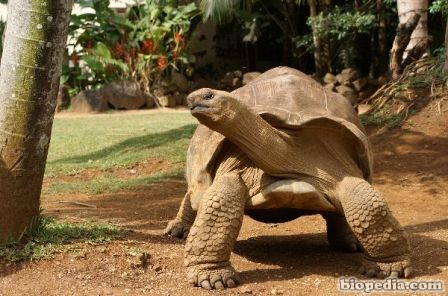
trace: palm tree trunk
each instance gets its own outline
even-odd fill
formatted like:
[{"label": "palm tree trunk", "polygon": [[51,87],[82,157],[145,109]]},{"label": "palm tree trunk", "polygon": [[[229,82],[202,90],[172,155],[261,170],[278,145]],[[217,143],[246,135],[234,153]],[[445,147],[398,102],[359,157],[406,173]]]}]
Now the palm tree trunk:
[{"label": "palm tree trunk", "polygon": [[66,46],[68,27],[73,0],[10,0],[8,4],[8,18],[5,45],[0,66],[0,242],[10,238],[19,239],[39,214],[39,202],[55,107],[60,75],[63,52]]},{"label": "palm tree trunk", "polygon": [[428,46],[428,35],[427,20],[428,0],[397,0],[397,7],[399,19],[400,24],[406,23],[409,18],[414,13],[420,14],[420,18],[419,22],[417,26],[412,33],[410,41],[407,47],[403,56],[403,60],[405,60],[408,52],[418,44],[422,43],[426,43],[426,46]]}]

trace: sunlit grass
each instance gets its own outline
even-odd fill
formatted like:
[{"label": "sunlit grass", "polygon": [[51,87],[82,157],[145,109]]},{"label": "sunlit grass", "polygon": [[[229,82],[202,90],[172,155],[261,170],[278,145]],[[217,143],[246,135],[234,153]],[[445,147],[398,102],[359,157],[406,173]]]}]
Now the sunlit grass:
[{"label": "sunlit grass", "polygon": [[120,234],[120,229],[115,226],[108,224],[99,224],[87,222],[79,223],[74,223],[58,220],[44,216],[40,216],[36,224],[29,231],[26,235],[26,243],[11,241],[4,244],[0,245],[0,262],[4,262],[29,261],[50,258],[56,253],[65,250],[75,243],[99,243],[106,242],[118,238]]},{"label": "sunlit grass", "polygon": [[[196,126],[196,120],[187,112],[153,112],[155,113],[110,114],[57,117],[55,120],[47,163],[46,178],[51,177],[51,181],[43,189],[43,194],[60,194],[76,192],[92,194],[97,194],[142,186],[167,179],[182,177],[185,165],[186,153],[190,139]],[[168,162],[169,166],[166,170],[144,175],[138,174],[133,178],[120,179],[108,171],[112,169],[131,166],[134,164],[149,159],[156,159]],[[58,176],[74,176],[81,171],[90,169],[99,170],[94,178],[90,180],[58,180]]]}]

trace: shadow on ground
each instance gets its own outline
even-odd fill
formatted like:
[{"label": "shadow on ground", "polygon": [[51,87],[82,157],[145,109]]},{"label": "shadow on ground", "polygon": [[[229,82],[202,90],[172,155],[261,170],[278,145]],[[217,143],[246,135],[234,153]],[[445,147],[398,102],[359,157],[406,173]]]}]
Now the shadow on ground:
[{"label": "shadow on ground", "polygon": [[[337,278],[341,276],[355,276],[362,260],[362,253],[342,253],[331,250],[327,242],[325,232],[316,234],[306,234],[283,236],[258,236],[237,242],[235,253],[253,262],[274,266],[272,268],[249,270],[242,273],[245,282],[259,283],[270,281],[281,281],[291,279],[297,279],[309,275],[323,275]],[[441,273],[443,267],[448,267],[448,241],[436,239],[418,233],[430,232],[440,230],[448,230],[448,219],[409,226],[405,228],[410,235],[413,260],[414,276],[433,276]]]},{"label": "shadow on ground", "polygon": [[161,133],[150,134],[138,137],[130,138],[124,141],[97,151],[83,155],[75,156],[61,159],[50,162],[50,164],[61,163],[83,163],[91,160],[93,161],[98,160],[115,155],[130,151],[134,152],[146,149],[151,149],[183,139],[187,139],[191,137],[197,125],[193,124],[189,124],[176,129],[172,129]]}]

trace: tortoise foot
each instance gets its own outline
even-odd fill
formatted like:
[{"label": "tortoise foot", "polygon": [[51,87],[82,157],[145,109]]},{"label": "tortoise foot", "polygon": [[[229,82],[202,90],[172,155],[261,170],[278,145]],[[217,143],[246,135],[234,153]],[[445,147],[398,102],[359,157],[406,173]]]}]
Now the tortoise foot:
[{"label": "tortoise foot", "polygon": [[191,227],[191,225],[183,221],[178,219],[175,219],[170,221],[164,231],[164,233],[170,236],[184,239],[187,237]]},{"label": "tortoise foot", "polygon": [[364,276],[373,278],[374,277],[383,278],[387,277],[396,278],[400,277],[404,278],[408,278],[412,272],[412,268],[410,262],[408,258],[400,260],[388,262],[383,262],[375,261],[370,258],[369,259],[365,258],[361,267],[360,272]]},{"label": "tortoise foot", "polygon": [[237,273],[234,268],[230,266],[217,268],[211,267],[208,264],[204,266],[199,265],[188,268],[188,274],[187,274],[189,282],[195,286],[201,287],[208,290],[215,289],[220,289],[231,288],[236,287],[240,280]]}]

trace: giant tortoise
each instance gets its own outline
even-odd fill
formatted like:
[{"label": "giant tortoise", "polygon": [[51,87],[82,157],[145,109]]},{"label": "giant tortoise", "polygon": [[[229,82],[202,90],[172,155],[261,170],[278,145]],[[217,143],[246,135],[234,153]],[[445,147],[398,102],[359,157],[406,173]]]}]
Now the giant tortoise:
[{"label": "giant tortoise", "polygon": [[192,284],[208,289],[234,287],[239,281],[237,274],[230,264],[229,259],[242,224],[244,214],[263,222],[285,222],[303,215],[320,214],[325,218],[327,225],[327,235],[330,247],[350,251],[363,250],[364,256],[361,272],[368,277],[402,276],[407,277],[411,274],[409,243],[406,234],[391,213],[382,195],[371,186],[372,159],[367,136],[350,102],[343,97],[325,89],[312,79],[299,71],[285,67],[278,67],[264,73],[250,83],[230,93],[211,89],[201,89],[193,92],[187,98],[192,114],[200,123],[191,140],[187,158],[187,173],[188,189],[177,215],[167,226],[166,233],[178,237],[187,237],[185,249],[185,261],[188,279]]}]

